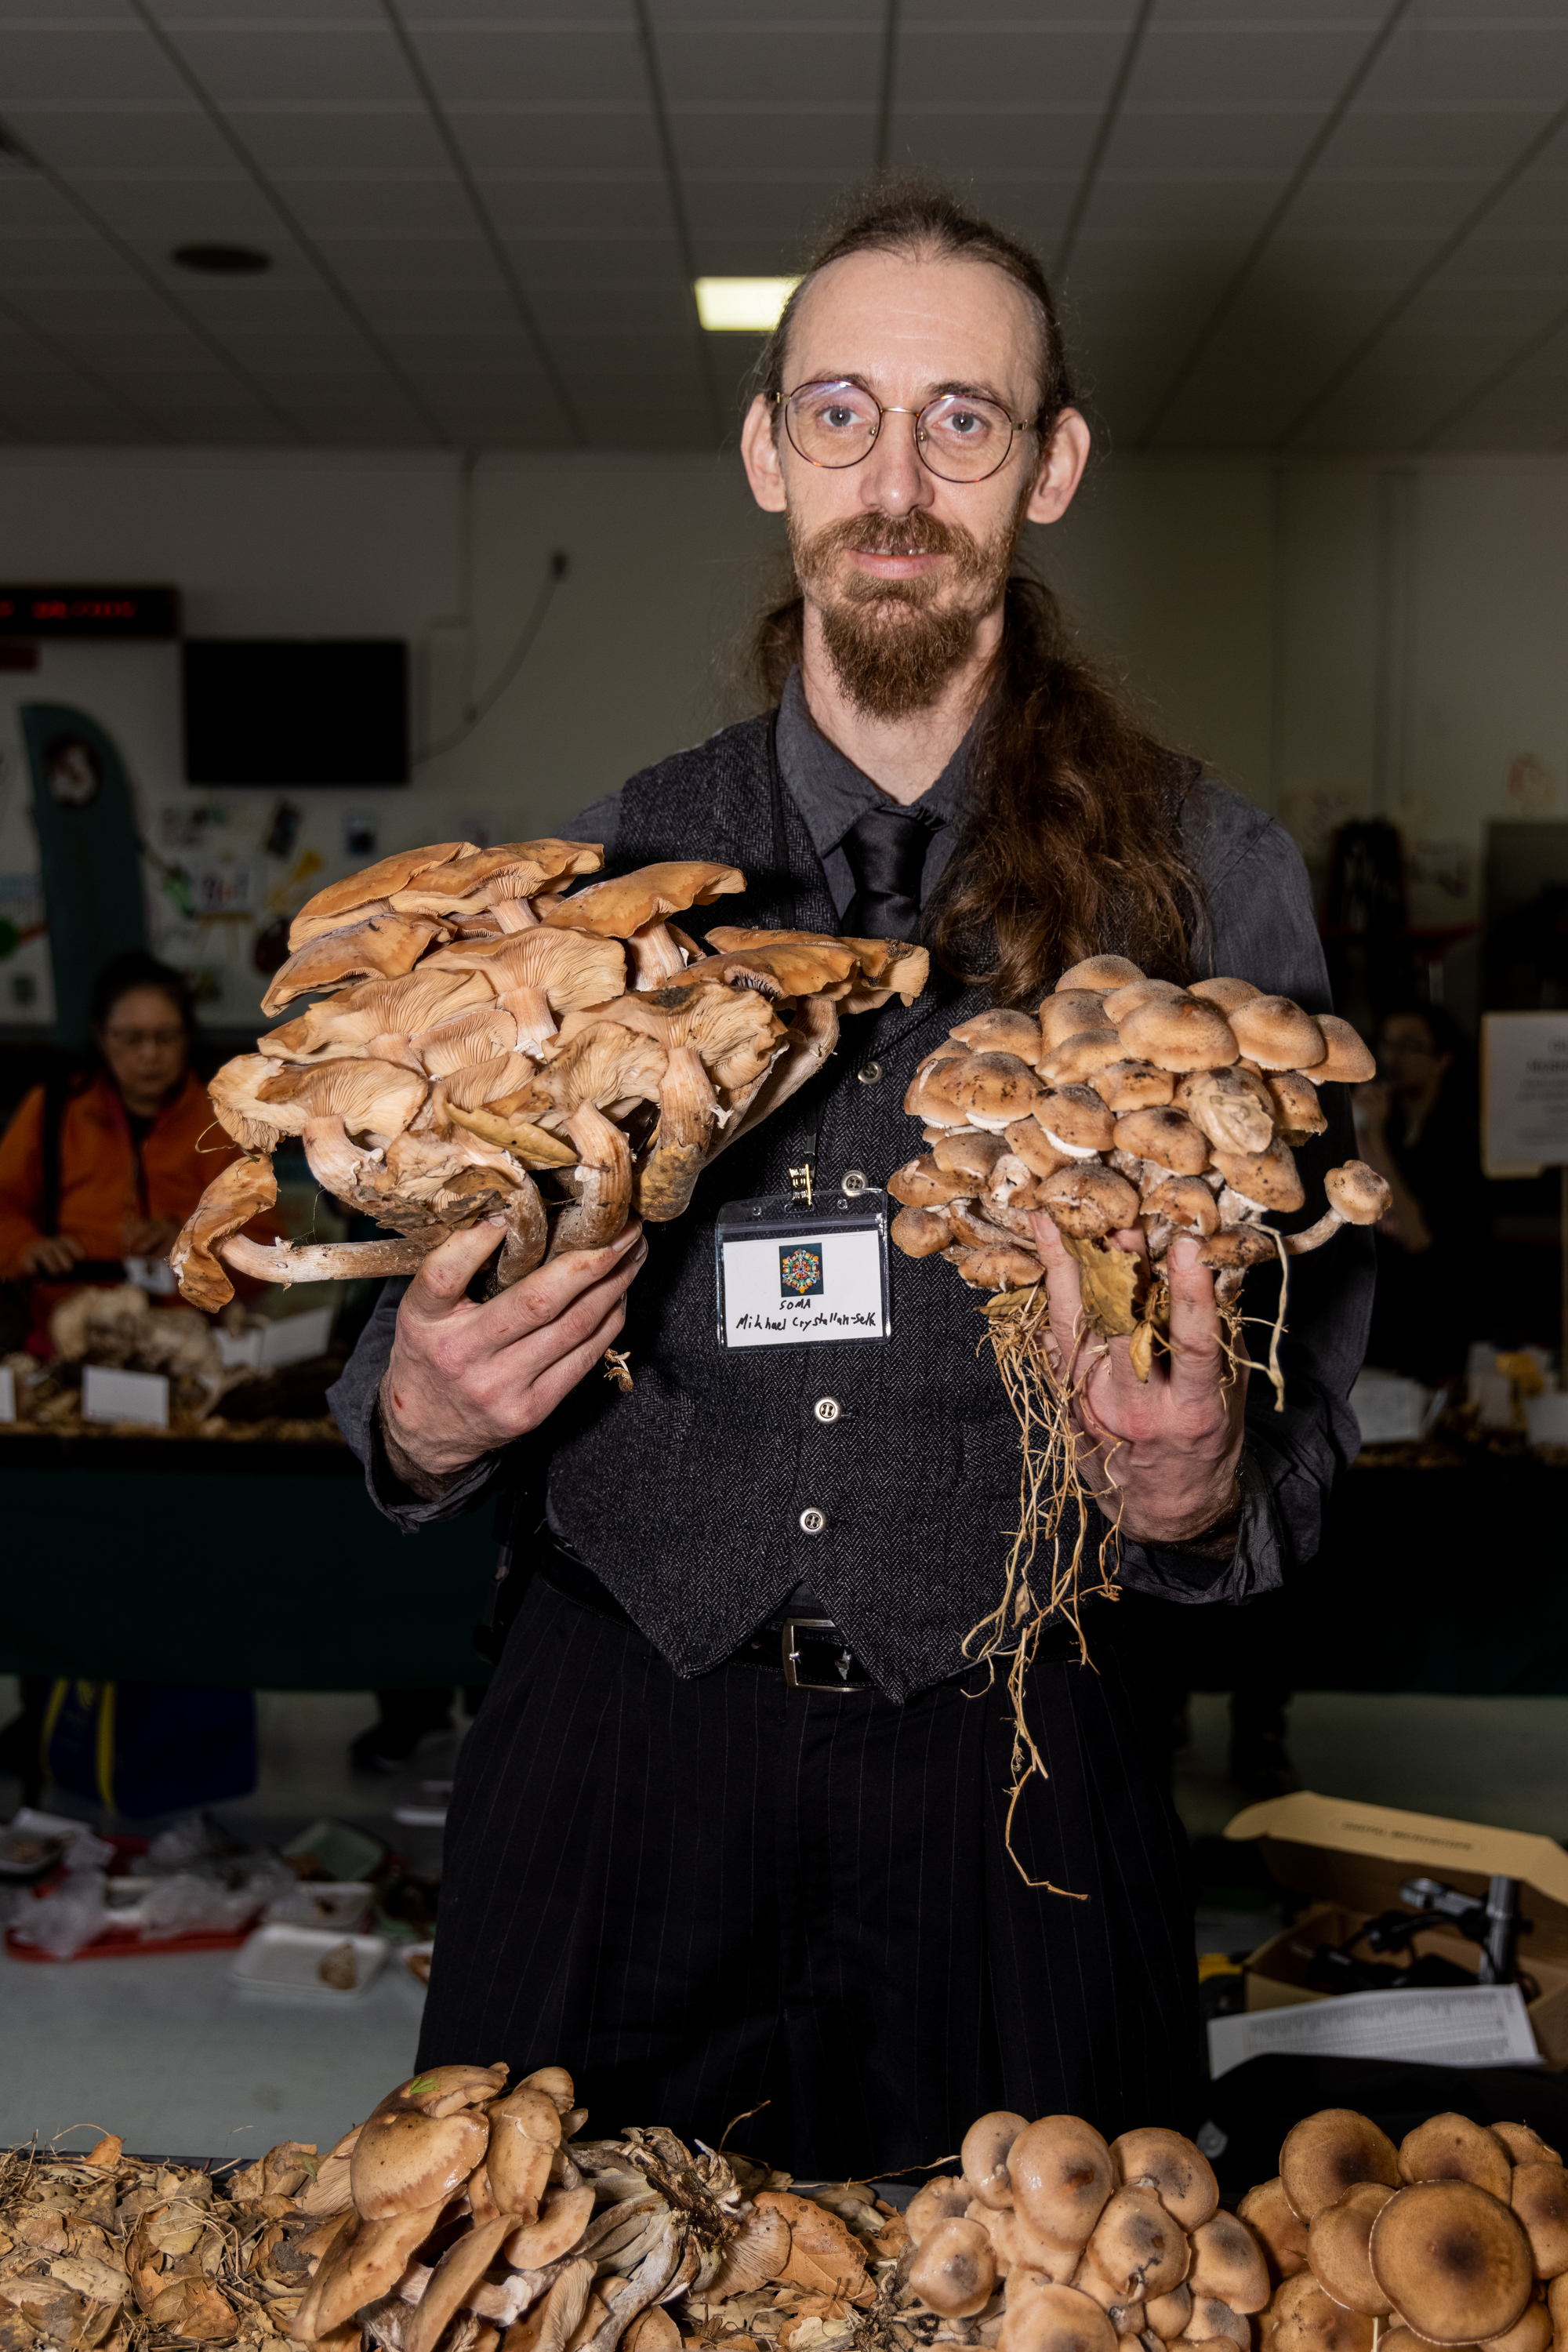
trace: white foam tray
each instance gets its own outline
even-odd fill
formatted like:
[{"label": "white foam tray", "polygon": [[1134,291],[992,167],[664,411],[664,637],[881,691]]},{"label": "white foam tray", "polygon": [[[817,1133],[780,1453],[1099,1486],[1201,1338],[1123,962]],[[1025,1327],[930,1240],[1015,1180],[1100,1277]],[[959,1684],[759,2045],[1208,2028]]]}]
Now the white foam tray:
[{"label": "white foam tray", "polygon": [[[228,1975],[237,1990],[247,1997],[314,2005],[348,2005],[359,2001],[384,1962],[388,1948],[381,1937],[320,1931],[275,1923],[259,1927],[236,1955]],[[322,1981],[318,1971],[321,1958],[346,1940],[353,1944],[359,1978],[353,1990],[337,1990]]]},{"label": "white foam tray", "polygon": [[268,1906],[265,1922],[337,1930],[339,1941],[345,1931],[357,1931],[374,1905],[374,1885],[364,1881],[331,1882],[305,1881]]}]

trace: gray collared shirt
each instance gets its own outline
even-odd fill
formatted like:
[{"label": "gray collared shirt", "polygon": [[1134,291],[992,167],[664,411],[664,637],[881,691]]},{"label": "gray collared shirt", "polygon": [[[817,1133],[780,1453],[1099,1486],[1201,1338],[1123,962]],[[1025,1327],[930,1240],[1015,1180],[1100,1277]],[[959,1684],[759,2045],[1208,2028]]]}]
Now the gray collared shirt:
[{"label": "gray collared shirt", "polygon": [[[797,667],[791,671],[784,690],[778,717],[777,747],[782,781],[804,821],[822,864],[837,916],[842,919],[855,894],[855,880],[841,845],[851,826],[867,809],[888,804],[889,798],[821,732],[811,716]],[[968,771],[975,730],[973,726],[935,781],[911,806],[931,829],[921,877],[921,903],[928,899],[950,856],[967,797]],[[559,838],[603,843],[606,865],[614,857],[618,823],[618,793],[599,799],[561,829]]]}]

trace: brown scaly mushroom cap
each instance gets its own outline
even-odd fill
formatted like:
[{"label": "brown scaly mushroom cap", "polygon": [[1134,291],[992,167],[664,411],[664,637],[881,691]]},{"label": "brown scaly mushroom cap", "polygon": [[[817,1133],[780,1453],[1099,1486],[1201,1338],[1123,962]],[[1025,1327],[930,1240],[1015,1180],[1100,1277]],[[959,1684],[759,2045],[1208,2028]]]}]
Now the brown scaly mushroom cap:
[{"label": "brown scaly mushroom cap", "polygon": [[931,1157],[943,1173],[971,1177],[984,1190],[998,1162],[1010,1150],[1006,1136],[985,1131],[965,1129],[942,1133],[932,1146]]},{"label": "brown scaly mushroom cap", "polygon": [[1376,2323],[1367,2315],[1352,2312],[1334,2302],[1314,2281],[1310,2272],[1285,2284],[1281,2298],[1291,2289],[1302,2290],[1275,2321],[1272,2333],[1272,2352],[1372,2352]]},{"label": "brown scaly mushroom cap", "polygon": [[427,915],[467,922],[479,916],[490,916],[500,931],[535,926],[540,919],[527,901],[559,888],[580,875],[597,871],[604,864],[601,845],[549,839],[500,845],[448,861],[389,894],[390,904],[398,913]]},{"label": "brown scaly mushroom cap", "polygon": [[1219,2190],[1213,2168],[1194,2142],[1174,2130],[1162,2127],[1142,2127],[1123,2134],[1110,2145],[1120,2179],[1126,2186],[1151,2189],[1183,2229],[1191,2231],[1211,2220],[1218,2209]]},{"label": "brown scaly mushroom cap", "polygon": [[957,1089],[972,1057],[957,1047],[940,1051],[919,1068],[905,1098],[904,1108],[910,1115],[922,1118],[929,1126],[957,1129],[970,1124],[965,1108],[956,1098]]},{"label": "brown scaly mushroom cap", "polygon": [[1375,1076],[1375,1057],[1349,1022],[1332,1014],[1318,1015],[1318,1024],[1325,1041],[1326,1050],[1323,1058],[1311,1069],[1315,1083],[1366,1083]]},{"label": "brown scaly mushroom cap", "polygon": [[1237,2345],[1239,2352],[1250,2352],[1251,2330],[1247,2318],[1236,2312],[1222,2298],[1195,2294],[1184,2341],[1189,2344]]},{"label": "brown scaly mushroom cap", "polygon": [[1221,1222],[1217,1202],[1209,1186],[1198,1176],[1165,1176],[1142,1193],[1142,1213],[1146,1221],[1164,1219],[1176,1230],[1205,1237],[1217,1232]]},{"label": "brown scaly mushroom cap", "polygon": [[1292,2211],[1307,2223],[1359,2181],[1376,2181],[1395,2189],[1400,2183],[1397,2152],[1393,2143],[1372,2120],[1352,2110],[1328,2108],[1305,2118],[1289,2131],[1280,2150],[1280,2179]]},{"label": "brown scaly mushroom cap", "polygon": [[1005,1292],[1028,1289],[1040,1281],[1045,1271],[1041,1263],[1031,1252],[1015,1242],[981,1248],[958,1245],[945,1255],[968,1286],[990,1292]]},{"label": "brown scaly mushroom cap", "polygon": [[[745,876],[734,866],[705,861],[668,861],[653,864],[619,877],[592,885],[561,901],[544,919],[548,925],[629,939],[647,926],[745,889]],[[712,944],[721,949],[747,943],[725,931],[713,936]]]},{"label": "brown scaly mushroom cap", "polygon": [[1308,2262],[1321,2285],[1342,2306],[1372,2316],[1387,2318],[1391,2301],[1373,2276],[1368,2253],[1370,2232],[1379,2212],[1395,2191],[1380,2182],[1360,2182],[1350,2189],[1336,2203],[1319,2213],[1308,2228]]},{"label": "brown scaly mushroom cap", "polygon": [[1154,1161],[1178,1175],[1198,1175],[1210,1165],[1210,1149],[1206,1139],[1185,1115],[1173,1108],[1157,1107],[1125,1114],[1115,1121],[1113,1132],[1114,1147],[1134,1156]]},{"label": "brown scaly mushroom cap", "polygon": [[1270,2287],[1266,2259],[1259,2244],[1245,2223],[1223,2210],[1191,2231],[1192,2264],[1186,2279],[1194,2294],[1219,2296],[1233,2310],[1246,2315],[1263,2309],[1269,2298]]},{"label": "brown scaly mushroom cap", "polygon": [[1511,2161],[1516,2165],[1538,2162],[1563,2163],[1563,2158],[1559,2151],[1550,2146],[1530,2126],[1521,2122],[1499,2121],[1489,2126],[1509,2153]]},{"label": "brown scaly mushroom cap", "polygon": [[1099,2303],[1115,2328],[1119,2340],[1142,2335],[1146,2326],[1145,2307],[1142,2301],[1121,2294],[1093,2265],[1087,2254],[1078,2263],[1069,2284]]},{"label": "brown scaly mushroom cap", "polygon": [[956,1243],[969,1248],[986,1249],[1016,1245],[1026,1248],[1032,1246],[1033,1234],[1026,1213],[1012,1211],[988,1198],[957,1198],[944,1206]]},{"label": "brown scaly mushroom cap", "polygon": [[964,2219],[947,2219],[921,2239],[909,2274],[909,2285],[927,2306],[947,2317],[972,2317],[988,2303],[995,2284],[995,2262],[987,2231],[980,2223]]},{"label": "brown scaly mushroom cap", "polygon": [[1046,1180],[1041,1188],[1041,1206],[1064,1234],[1081,1239],[1101,1239],[1109,1234],[1131,1228],[1138,1219],[1140,1205],[1138,1192],[1125,1177],[1097,1163],[1078,1162]]},{"label": "brown scaly mushroom cap", "polygon": [[1119,1032],[1106,1024],[1079,1032],[1046,1051],[1038,1066],[1040,1078],[1051,1087],[1093,1080],[1096,1072],[1129,1057],[1131,1049],[1124,1045]]},{"label": "brown scaly mushroom cap", "polygon": [[1237,1066],[1221,1070],[1195,1072],[1181,1079],[1174,1088],[1173,1104],[1186,1114],[1213,1145],[1233,1151],[1265,1152],[1275,1133],[1275,1108],[1265,1082]]},{"label": "brown scaly mushroom cap", "polygon": [[1123,957],[1107,954],[1091,957],[1075,965],[1062,974],[1057,984],[1057,994],[1083,990],[1103,994],[1145,978],[1139,967]]},{"label": "brown scaly mushroom cap", "polygon": [[[1100,2135],[1080,2117],[1063,2115],[1044,2117],[1029,2125],[1013,2144],[1007,2159],[1016,2206],[1030,2228],[1048,2242],[1062,2247],[1085,2246],[1115,2183],[1115,2169],[1110,2150]],[[1071,1171],[1079,1183],[1111,1171]]]},{"label": "brown scaly mushroom cap", "polygon": [[364,2126],[351,2159],[351,2181],[356,2210],[368,2220],[384,2219],[437,2205],[459,2189],[486,2153],[489,2132],[483,2117],[466,2108],[437,2119],[409,2105],[373,2116]]},{"label": "brown scaly mushroom cap", "polygon": [[1163,2295],[1150,2298],[1145,2305],[1147,2331],[1162,2342],[1174,2342],[1184,2334],[1193,2311],[1193,2295],[1184,2284]]},{"label": "brown scaly mushroom cap", "polygon": [[1267,1082],[1279,1134],[1294,1148],[1325,1130],[1328,1122],[1320,1104],[1315,1083],[1298,1071],[1270,1073]]},{"label": "brown scaly mushroom cap", "polygon": [[1171,998],[1154,998],[1135,1008],[1119,1026],[1125,1054],[1148,1060],[1173,1072],[1218,1068],[1235,1063],[1241,1049],[1224,1014],[1215,1005],[1185,993]]},{"label": "brown scaly mushroom cap", "polygon": [[911,2242],[918,2245],[943,2222],[966,2217],[973,2194],[963,2179],[945,2175],[927,2181],[912,2199],[903,2216]]},{"label": "brown scaly mushroom cap", "polygon": [[1238,2217],[1247,2223],[1262,2244],[1276,2280],[1295,2276],[1307,2266],[1308,2225],[1294,2213],[1285,2194],[1282,2181],[1278,2177],[1249,2190],[1237,2208]]},{"label": "brown scaly mushroom cap", "polygon": [[1224,1227],[1199,1244],[1199,1264],[1221,1271],[1243,1269],[1268,1262],[1278,1262],[1278,1238],[1267,1228],[1246,1223]]},{"label": "brown scaly mushroom cap", "polygon": [[1538,2284],[1519,2322],[1500,2336],[1490,2340],[1487,2352],[1552,2352],[1555,2336],[1553,2321]]},{"label": "brown scaly mushroom cap", "polygon": [[731,928],[724,930],[725,940],[741,940],[746,944],[699,958],[686,968],[688,977],[755,987],[775,998],[850,992],[858,967],[858,957],[848,943],[809,935],[752,935]]},{"label": "brown scaly mushroom cap", "polygon": [[489,2109],[489,2138],[487,2165],[490,2188],[499,2211],[513,2221],[534,2221],[551,2176],[551,2158],[561,2141],[561,2116],[553,2102],[540,2089],[521,2085]]},{"label": "brown scaly mushroom cap", "polygon": [[1232,977],[1218,976],[1194,982],[1189,985],[1188,993],[1215,1004],[1228,1016],[1232,1010],[1257,997],[1260,992],[1252,983]]},{"label": "brown scaly mushroom cap", "polygon": [[288,2333],[297,2341],[307,2344],[328,2337],[366,2305],[390,2291],[406,2268],[412,2256],[438,2223],[445,2200],[427,2208],[367,2221],[351,2212],[322,2255]]},{"label": "brown scaly mushroom cap", "polygon": [[1386,1181],[1363,1161],[1351,1161],[1325,1175],[1325,1192],[1331,1204],[1348,1223],[1358,1224],[1375,1223],[1392,1206],[1392,1193]]},{"label": "brown scaly mushroom cap", "polygon": [[1051,1090],[1033,1105],[1033,1117],[1053,1146],[1069,1159],[1087,1159],[1111,1149],[1115,1120],[1096,1090],[1083,1085],[1069,1085]]},{"label": "brown scaly mushroom cap", "polygon": [[1141,2302],[1170,2292],[1186,2279],[1191,2253],[1185,2232],[1152,2187],[1135,2186],[1115,2189],[1103,2210],[1087,2245],[1086,2260],[1119,2295]]},{"label": "brown scaly mushroom cap", "polygon": [[1109,2316],[1096,2301],[1074,2287],[1048,2283],[1037,2287],[1015,2309],[1010,2288],[1008,2307],[999,2338],[1000,2352],[1116,2352],[1118,2338]]},{"label": "brown scaly mushroom cap", "polygon": [[980,1181],[963,1172],[943,1171],[931,1156],[923,1156],[911,1160],[888,1179],[886,1190],[905,1207],[926,1209],[940,1207],[956,1199],[973,1198],[982,1186]]},{"label": "brown scaly mushroom cap", "polygon": [[1027,2125],[1027,2119],[1010,2111],[991,2111],[977,2119],[965,2134],[960,2148],[963,2180],[982,2205],[992,2210],[1010,2210],[1013,2200],[1012,2185],[1006,2161],[1013,2143]]},{"label": "brown scaly mushroom cap", "polygon": [[585,2185],[552,2190],[546,2197],[537,2221],[516,2227],[502,2244],[502,2258],[513,2270],[540,2270],[564,2258],[574,2249],[593,2216],[595,2200],[592,2187]]},{"label": "brown scaly mushroom cap", "polygon": [[1213,1158],[1229,1187],[1250,1209],[1260,1213],[1290,1212],[1300,1207],[1306,1196],[1294,1159],[1288,1146],[1279,1141],[1259,1154],[1240,1153],[1216,1149]]},{"label": "brown scaly mushroom cap", "polygon": [[373,978],[396,978],[411,971],[430,944],[447,936],[442,926],[429,919],[403,917],[388,912],[319,936],[291,954],[273,976],[261,1001],[261,1011],[270,1018],[300,996]]},{"label": "brown scaly mushroom cap", "polygon": [[941,1208],[931,1209],[905,1206],[901,1208],[889,1227],[889,1238],[903,1254],[916,1259],[941,1255],[953,1244],[952,1225]]},{"label": "brown scaly mushroom cap", "polygon": [[1004,1131],[1004,1139],[1010,1153],[1016,1157],[1036,1178],[1043,1180],[1073,1163],[1070,1156],[1051,1142],[1033,1116],[1012,1122]]},{"label": "brown scaly mushroom cap", "polygon": [[994,1050],[972,1055],[951,1089],[951,1099],[965,1113],[968,1124],[999,1134],[1010,1122],[1032,1111],[1046,1091],[1032,1067],[1016,1055]]},{"label": "brown scaly mushroom cap", "polygon": [[927,949],[909,942],[891,940],[873,940],[850,937],[844,942],[858,953],[862,973],[842,1002],[846,1014],[879,1009],[896,993],[907,1007],[922,992],[929,978],[930,958]]},{"label": "brown scaly mushroom cap", "polygon": [[1142,979],[1107,993],[1101,1001],[1103,1019],[1110,1025],[1120,1028],[1127,1018],[1142,1005],[1161,1001],[1173,1002],[1181,999],[1189,992],[1171,982],[1151,979]]},{"label": "brown scaly mushroom cap", "polygon": [[247,1156],[233,1161],[210,1181],[174,1244],[168,1261],[187,1302],[207,1313],[216,1312],[235,1297],[232,1284],[216,1255],[217,1244],[241,1230],[254,1216],[276,1205],[276,1177],[269,1159]]},{"label": "brown scaly mushroom cap", "polygon": [[1398,2150],[1399,2177],[1405,2183],[1457,2179],[1472,2182],[1506,2203],[1510,2200],[1512,2165],[1510,2154],[1500,2139],[1487,2127],[1457,2112],[1444,2112],[1426,2120],[1405,2136]]},{"label": "brown scaly mushroom cap", "polygon": [[1241,1053],[1265,1070],[1291,1069],[1309,1070],[1322,1062],[1327,1050],[1326,1040],[1319,1021],[1289,998],[1279,995],[1258,996],[1235,1008],[1228,1019]]},{"label": "brown scaly mushroom cap", "polygon": [[1373,2277],[1406,2325],[1439,2345],[1469,2345],[1499,2336],[1516,2325],[1531,2297],[1533,2276],[1529,2238],[1516,2216],[1488,2191],[1463,2179],[1421,2182],[1399,2190],[1378,2213],[1370,2234],[1370,2261]]},{"label": "brown scaly mushroom cap", "polygon": [[474,844],[455,841],[393,854],[353,875],[329,885],[307,901],[291,921],[288,942],[291,952],[316,938],[367,916],[374,907],[377,912],[388,912],[391,893],[457,857],[474,854]]},{"label": "brown scaly mushroom cap", "polygon": [[1111,1112],[1117,1115],[1139,1109],[1169,1105],[1173,1100],[1176,1082],[1173,1075],[1145,1062],[1123,1059],[1094,1071],[1093,1088]]},{"label": "brown scaly mushroom cap", "polygon": [[950,1033],[954,1040],[975,1053],[1001,1052],[1014,1056],[1036,1066],[1044,1050],[1040,1027],[1036,1020],[1020,1012],[993,1007],[956,1025]]},{"label": "brown scaly mushroom cap", "polygon": [[1047,995],[1039,1005],[1037,1018],[1040,1037],[1047,1053],[1064,1044],[1070,1036],[1116,1024],[1106,1020],[1102,997],[1094,992],[1079,990]]}]

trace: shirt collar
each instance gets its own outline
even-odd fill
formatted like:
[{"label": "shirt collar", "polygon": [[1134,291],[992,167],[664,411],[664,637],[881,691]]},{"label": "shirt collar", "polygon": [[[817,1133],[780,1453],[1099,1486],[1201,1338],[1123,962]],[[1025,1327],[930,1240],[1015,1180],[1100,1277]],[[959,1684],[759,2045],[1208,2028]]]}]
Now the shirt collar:
[{"label": "shirt collar", "polygon": [[[797,667],[791,671],[783,692],[777,724],[777,750],[782,778],[805,822],[819,857],[826,859],[858,817],[871,807],[898,805],[823,734],[812,719]],[[934,830],[954,824],[965,802],[974,730],[973,725],[938,778],[909,809]]]}]

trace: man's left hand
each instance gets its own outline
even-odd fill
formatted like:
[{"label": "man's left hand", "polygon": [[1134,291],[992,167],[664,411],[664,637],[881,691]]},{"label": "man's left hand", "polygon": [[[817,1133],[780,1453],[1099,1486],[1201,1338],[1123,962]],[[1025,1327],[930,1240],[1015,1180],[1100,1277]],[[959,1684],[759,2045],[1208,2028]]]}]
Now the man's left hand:
[{"label": "man's left hand", "polygon": [[[1212,1273],[1198,1263],[1198,1244],[1187,1235],[1173,1240],[1164,1263],[1171,1297],[1168,1356],[1157,1351],[1146,1381],[1140,1381],[1131,1365],[1130,1339],[1102,1339],[1083,1319],[1079,1266],[1049,1216],[1038,1212],[1030,1218],[1038,1254],[1046,1267],[1051,1316],[1047,1345],[1056,1376],[1074,1391],[1072,1408],[1083,1481],[1123,1534],[1145,1545],[1188,1541],[1216,1525],[1236,1504],[1247,1372],[1241,1364],[1221,1383],[1227,1370]],[[1131,1232],[1112,1237],[1112,1245],[1141,1247],[1142,1237]]]}]

